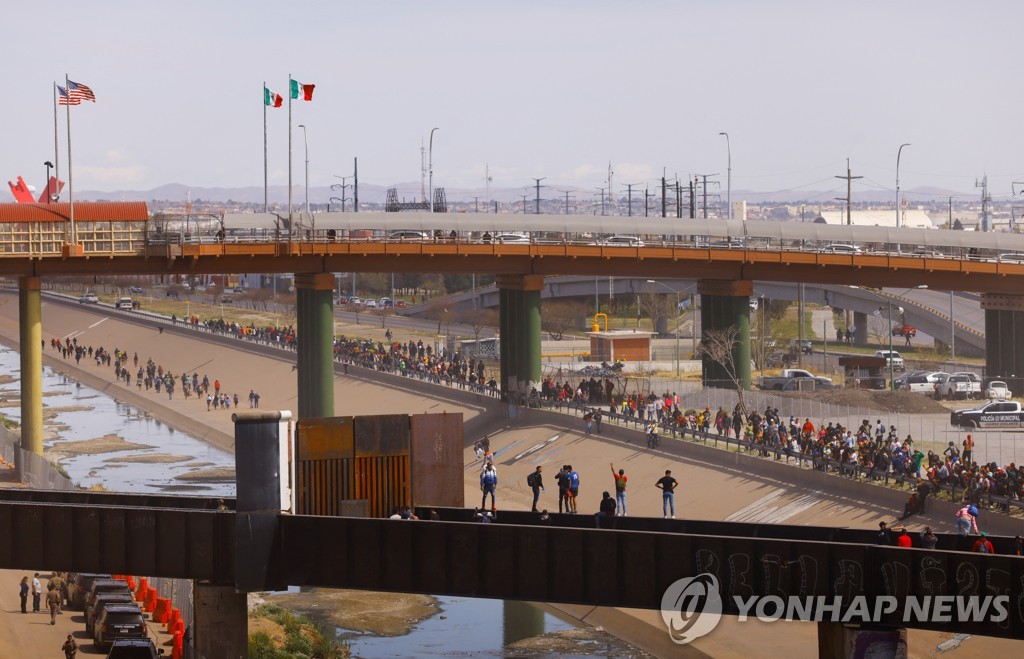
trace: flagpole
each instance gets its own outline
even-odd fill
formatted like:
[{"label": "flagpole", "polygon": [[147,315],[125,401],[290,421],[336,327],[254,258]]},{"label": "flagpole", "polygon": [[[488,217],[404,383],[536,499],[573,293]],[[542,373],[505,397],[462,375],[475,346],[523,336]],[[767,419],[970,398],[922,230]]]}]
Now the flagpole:
[{"label": "flagpole", "polygon": [[292,94],[292,79],[289,73],[288,82],[288,97],[289,101],[288,106],[288,207],[289,227],[288,240],[290,251],[291,247],[293,228],[292,205]]},{"label": "flagpole", "polygon": [[266,82],[264,79],[263,84],[263,212],[267,213],[270,209],[268,202],[269,197],[267,191],[266,164],[266,101],[267,97]]},{"label": "flagpole", "polygon": [[58,110],[57,87],[55,81],[53,84],[53,93],[54,97],[53,101],[54,111],[54,139],[55,153],[54,160],[55,170],[54,189],[52,194],[49,189],[49,181],[45,182],[47,183],[48,203],[52,200],[52,195],[58,194],[59,190],[59,153],[58,130]]},{"label": "flagpole", "polygon": [[69,214],[71,244],[77,244],[77,232],[74,217],[73,188],[72,159],[71,134],[70,113],[71,102],[70,90],[68,86],[68,77],[66,73],[65,88],[68,94],[67,117],[67,140],[68,162]]}]

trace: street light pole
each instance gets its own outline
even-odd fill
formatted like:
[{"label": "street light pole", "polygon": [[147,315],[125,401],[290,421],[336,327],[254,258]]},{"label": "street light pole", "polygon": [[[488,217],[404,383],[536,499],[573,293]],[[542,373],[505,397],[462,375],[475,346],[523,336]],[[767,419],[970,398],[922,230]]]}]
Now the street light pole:
[{"label": "street light pole", "polygon": [[901,153],[903,148],[910,145],[908,142],[900,145],[898,152],[896,170],[896,228],[900,228],[901,221],[900,214],[900,196],[899,194],[900,190],[899,173]]},{"label": "street light pole", "polygon": [[303,130],[305,155],[305,172],[304,176],[305,190],[305,213],[309,216],[309,187],[308,174],[309,160],[308,149],[307,130],[304,124],[297,126]]},{"label": "street light pole", "polygon": [[733,219],[733,210],[731,204],[731,145],[729,136],[727,132],[720,132],[719,135],[725,136],[727,141],[727,151],[728,155],[727,170],[727,195],[728,213],[727,215],[729,220]]},{"label": "street light pole", "polygon": [[440,128],[435,127],[431,130],[429,144],[429,195],[430,197],[428,201],[430,212],[434,212],[434,205],[433,198],[434,194],[432,178],[433,180],[432,153],[432,145],[434,133]]},{"label": "street light pole", "polygon": [[889,348],[888,360],[890,369],[890,390],[895,391],[894,374],[893,343],[892,338],[892,306],[891,299],[887,301],[888,311],[888,326]]},{"label": "street light pole", "polygon": [[47,204],[50,204],[53,196],[50,191],[50,169],[54,165],[49,161],[45,161],[44,165],[46,168],[46,177],[45,181],[46,189]]},{"label": "street light pole", "polygon": [[675,343],[676,379],[678,380],[681,376],[680,349],[679,324],[680,291],[672,288],[661,282],[654,280],[648,279],[646,283],[657,284],[675,293],[676,299],[675,314],[676,312],[676,319],[674,331],[675,337]]}]

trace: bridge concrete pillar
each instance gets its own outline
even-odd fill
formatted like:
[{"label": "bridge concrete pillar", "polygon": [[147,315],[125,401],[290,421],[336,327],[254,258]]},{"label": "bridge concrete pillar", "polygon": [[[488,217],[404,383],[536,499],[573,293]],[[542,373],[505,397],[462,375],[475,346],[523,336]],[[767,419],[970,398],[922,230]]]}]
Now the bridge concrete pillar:
[{"label": "bridge concrete pillar", "polygon": [[868,331],[868,315],[863,312],[859,312],[855,311],[853,315],[853,322],[855,327],[854,332],[854,343],[857,345],[865,345],[869,342]]},{"label": "bridge concrete pillar", "polygon": [[248,656],[247,597],[246,592],[236,592],[234,585],[218,585],[196,580],[193,585],[194,620],[192,632],[192,637],[196,657],[222,657],[226,659],[243,659]]},{"label": "bridge concrete pillar", "polygon": [[513,392],[526,397],[532,388],[541,389],[541,307],[540,294],[543,288],[543,275],[499,275],[496,282],[500,293],[500,321],[501,327],[500,350],[502,354],[502,364],[505,370],[502,379],[505,393]]},{"label": "bridge concrete pillar", "polygon": [[333,313],[333,297],[334,277],[331,273],[295,274],[297,329],[298,418],[334,417],[334,400],[333,339],[334,324]]},{"label": "bridge concrete pillar", "polygon": [[[723,354],[714,357],[705,352],[702,357],[702,380],[705,387],[735,388],[736,384],[745,389],[749,389],[751,385],[750,308],[750,297],[753,292],[752,280],[699,280],[698,291],[701,296],[701,313],[702,341],[708,340],[712,332],[719,340],[728,332],[733,338],[731,350],[726,346]],[[720,341],[708,342],[709,346]]]},{"label": "bridge concrete pillar", "polygon": [[43,453],[42,354],[41,308],[40,297],[41,281],[39,277],[19,277],[19,328],[20,350],[21,390],[21,448],[39,455]]},{"label": "bridge concrete pillar", "polygon": [[985,313],[985,335],[986,377],[1005,380],[1012,391],[1024,391],[1024,322],[1024,295],[1000,294],[983,294],[981,298],[981,306]]},{"label": "bridge concrete pillar", "polygon": [[907,629],[873,625],[848,625],[838,622],[818,622],[817,626],[818,636],[818,655],[820,659],[857,659],[867,656],[903,658],[908,656]]}]

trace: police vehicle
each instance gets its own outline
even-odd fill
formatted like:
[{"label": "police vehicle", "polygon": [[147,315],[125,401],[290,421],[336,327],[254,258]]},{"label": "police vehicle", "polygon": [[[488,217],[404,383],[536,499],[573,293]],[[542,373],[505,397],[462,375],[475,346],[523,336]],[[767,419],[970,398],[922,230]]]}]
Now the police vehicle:
[{"label": "police vehicle", "polygon": [[1024,427],[1024,415],[1019,402],[1011,401],[995,401],[974,409],[959,410],[952,412],[950,421],[951,425],[966,428],[993,427]]}]

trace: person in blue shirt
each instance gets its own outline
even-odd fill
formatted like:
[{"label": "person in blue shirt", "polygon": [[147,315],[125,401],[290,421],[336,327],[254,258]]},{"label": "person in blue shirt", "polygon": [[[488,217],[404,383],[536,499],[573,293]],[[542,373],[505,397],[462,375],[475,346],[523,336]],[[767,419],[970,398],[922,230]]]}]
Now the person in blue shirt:
[{"label": "person in blue shirt", "polygon": [[481,508],[486,508],[487,494],[491,495],[492,510],[496,508],[495,499],[495,491],[498,480],[493,464],[488,463],[481,474],[480,479],[481,490],[483,494]]},{"label": "person in blue shirt", "polygon": [[568,465],[569,471],[568,477],[569,479],[569,499],[568,501],[571,507],[571,514],[577,514],[577,502],[580,478],[578,472],[573,469],[571,465]]}]

